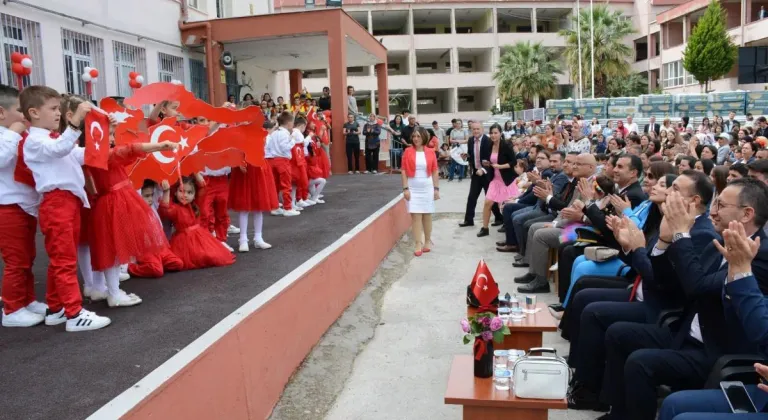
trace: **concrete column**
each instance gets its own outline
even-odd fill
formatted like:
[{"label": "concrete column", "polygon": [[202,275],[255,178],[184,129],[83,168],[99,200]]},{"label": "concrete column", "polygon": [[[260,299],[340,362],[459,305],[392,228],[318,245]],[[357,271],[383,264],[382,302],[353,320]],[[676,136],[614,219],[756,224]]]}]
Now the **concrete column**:
[{"label": "concrete column", "polygon": [[339,173],[346,173],[346,142],[343,133],[343,126],[346,120],[348,112],[348,105],[346,88],[347,72],[347,52],[345,36],[342,25],[332,25],[328,35],[328,43],[329,57],[334,57],[329,62],[329,82],[332,100],[332,130],[333,142],[331,146],[331,152],[332,172]]},{"label": "concrete column", "polygon": [[[211,60],[213,63],[213,68],[209,70],[212,72],[213,80],[213,91],[214,95],[211,99],[211,103],[218,107],[227,100],[227,90],[225,73],[218,57],[220,57],[223,49],[220,43],[213,43],[212,52],[215,59]],[[209,77],[209,83],[212,81]],[[156,70],[154,75],[157,75]]]},{"label": "concrete column", "polygon": [[414,26],[413,9],[408,9],[408,26],[407,24],[408,30],[408,34],[413,36],[414,32]]},{"label": "concrete column", "polygon": [[656,53],[656,49],[653,34],[649,33],[647,37],[648,51],[648,58],[649,60],[654,57]]},{"label": "concrete column", "polygon": [[687,15],[683,17],[683,43],[686,43],[687,41],[690,30],[690,21]]},{"label": "concrete column", "polygon": [[302,74],[301,70],[297,69],[289,70],[289,75],[290,95],[291,99],[295,93],[301,92],[302,88]]},{"label": "concrete column", "polygon": [[459,105],[458,96],[458,89],[457,87],[453,87],[452,89],[451,87],[451,93],[453,98],[452,105],[452,112],[453,114],[457,114],[459,112],[459,108],[458,103]]},{"label": "concrete column", "polygon": [[417,115],[417,123],[418,121],[418,115],[417,92],[415,88],[416,87],[412,88],[411,97],[411,103],[410,108],[411,114]]},{"label": "concrete column", "polygon": [[537,33],[537,9],[535,8],[533,8],[531,14],[531,21],[532,31],[533,33]]},{"label": "concrete column", "polygon": [[493,8],[492,9],[492,33],[497,34],[498,32],[498,12],[496,7],[495,7]]},{"label": "concrete column", "polygon": [[450,14],[451,32],[452,34],[456,34],[456,24],[455,13],[455,9],[451,8],[453,9],[450,9]]},{"label": "concrete column", "polygon": [[369,10],[367,13],[368,29],[369,33],[371,33],[372,35],[373,29],[372,11]]},{"label": "concrete column", "polygon": [[[375,99],[374,97],[374,108],[377,115],[385,117],[385,120],[388,121],[389,113],[388,81],[387,70],[387,62],[375,64],[377,76],[377,94]],[[378,99],[379,107],[378,105],[378,110],[375,109],[376,99]]]}]

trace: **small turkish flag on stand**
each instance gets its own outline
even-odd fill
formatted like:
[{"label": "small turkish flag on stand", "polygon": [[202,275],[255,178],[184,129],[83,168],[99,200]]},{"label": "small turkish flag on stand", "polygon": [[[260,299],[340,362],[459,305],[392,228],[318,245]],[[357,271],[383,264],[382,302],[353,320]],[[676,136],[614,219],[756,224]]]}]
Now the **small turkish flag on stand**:
[{"label": "small turkish flag on stand", "polygon": [[108,116],[98,112],[92,111],[86,115],[85,124],[86,135],[85,146],[85,165],[96,168],[107,170],[110,149],[109,136],[109,130],[110,122]]},{"label": "small turkish flag on stand", "polygon": [[481,259],[478,264],[477,268],[467,292],[467,303],[469,306],[476,307],[482,310],[496,309],[498,305],[499,288],[485,262]]}]

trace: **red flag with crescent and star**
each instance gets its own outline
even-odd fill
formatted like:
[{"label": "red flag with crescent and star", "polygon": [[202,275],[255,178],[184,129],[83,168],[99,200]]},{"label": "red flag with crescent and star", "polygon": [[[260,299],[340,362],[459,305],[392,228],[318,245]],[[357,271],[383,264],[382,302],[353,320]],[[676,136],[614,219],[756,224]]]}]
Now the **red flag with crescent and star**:
[{"label": "red flag with crescent and star", "polygon": [[492,302],[498,297],[499,293],[498,285],[495,281],[486,263],[481,259],[472,280],[471,285],[472,290],[481,306],[479,307],[490,307]]},{"label": "red flag with crescent and star", "polygon": [[86,115],[85,122],[85,165],[91,167],[107,170],[110,149],[109,134],[110,121],[108,116],[95,111],[91,111]]},{"label": "red flag with crescent and star", "polygon": [[173,179],[172,175],[178,172],[181,159],[188,155],[208,133],[208,128],[204,126],[194,126],[190,129],[185,131],[177,125],[175,118],[169,118],[156,125],[149,128],[149,134],[141,133],[138,141],[142,143],[158,143],[164,141],[169,141],[180,144],[176,151],[160,151],[149,153],[147,157],[137,162],[131,170],[130,178],[134,186],[143,184],[144,179],[151,179],[158,182]]}]

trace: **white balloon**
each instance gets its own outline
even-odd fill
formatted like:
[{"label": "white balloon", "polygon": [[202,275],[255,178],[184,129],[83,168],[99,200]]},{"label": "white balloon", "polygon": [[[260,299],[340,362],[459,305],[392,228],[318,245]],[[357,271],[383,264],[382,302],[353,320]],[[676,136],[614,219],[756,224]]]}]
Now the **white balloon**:
[{"label": "white balloon", "polygon": [[92,76],[91,81],[92,83],[96,83],[98,79],[99,78],[93,78]]},{"label": "white balloon", "polygon": [[135,80],[139,83],[142,84],[144,84],[144,77],[142,75],[138,75]]},{"label": "white balloon", "polygon": [[88,73],[84,73],[81,77],[82,81],[87,83],[92,81],[92,77]]},{"label": "white balloon", "polygon": [[32,62],[31,58],[25,58],[23,59],[22,59],[21,63],[24,68],[32,68],[33,66],[33,60]]},{"label": "white balloon", "polygon": [[90,72],[92,69],[93,68],[86,66],[83,70],[84,73],[90,73]]},{"label": "white balloon", "polygon": [[170,81],[172,82],[171,83],[175,85],[179,85],[183,84],[183,82],[179,80],[175,79],[174,79]]}]

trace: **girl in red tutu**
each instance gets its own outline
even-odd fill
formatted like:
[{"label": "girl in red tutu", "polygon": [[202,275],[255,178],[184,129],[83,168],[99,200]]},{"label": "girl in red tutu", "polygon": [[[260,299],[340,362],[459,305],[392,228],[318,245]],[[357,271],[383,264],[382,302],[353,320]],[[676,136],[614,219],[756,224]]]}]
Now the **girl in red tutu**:
[{"label": "girl in red tutu", "polygon": [[107,302],[110,307],[131,306],[139,304],[142,300],[134,294],[127,294],[119,288],[120,265],[135,261],[138,256],[161,251],[165,245],[165,236],[161,227],[155,221],[155,213],[134,190],[125,169],[149,153],[177,149],[177,144],[167,141],[158,143],[138,143],[114,147],[109,152],[108,169],[88,168],[99,196],[92,211],[92,238],[91,261],[93,269],[104,273],[107,289]]},{"label": "girl in red tutu", "polygon": [[317,155],[319,159],[319,166],[321,170],[322,178],[327,179],[331,176],[330,159],[328,154],[329,136],[329,130],[325,121],[321,120],[318,127],[315,128],[315,132],[319,140],[318,145],[320,146]]},{"label": "girl in red tutu", "polygon": [[291,166],[293,183],[292,192],[292,205],[295,209],[300,211],[316,203],[309,201],[309,181],[307,176],[306,167],[304,137],[303,133],[306,128],[307,120],[302,116],[297,116],[294,121],[294,127],[291,136],[294,142],[292,150]]},{"label": "girl in red tutu", "polygon": [[[238,169],[234,169],[231,173],[228,204],[230,209],[239,212],[239,226],[240,230],[239,247],[239,252],[249,252],[248,224],[249,217],[253,217],[254,233],[254,246],[259,249],[268,249],[273,247],[264,240],[262,235],[263,221],[263,212],[269,212],[277,210],[279,206],[276,187],[271,169],[265,161],[264,167],[256,167],[246,163]],[[271,133],[274,129],[274,124],[265,121],[264,126]]]},{"label": "girl in red tutu", "polygon": [[205,228],[201,227],[201,223],[207,221],[207,215],[201,213],[201,205],[204,201],[204,180],[200,174],[196,174],[196,178],[184,177],[177,189],[172,203],[171,198],[170,186],[166,180],[162,181],[163,195],[160,205],[159,212],[162,218],[168,219],[173,223],[175,230],[170,242],[171,249],[182,261],[186,270],[229,265],[234,263],[234,255],[230,252],[215,238]]},{"label": "girl in red tutu", "polygon": [[309,181],[309,191],[310,195],[309,200],[317,204],[324,204],[325,202],[319,197],[326,184],[326,180],[323,173],[322,163],[326,158],[320,153],[324,152],[322,148],[319,144],[320,139],[313,131],[314,128],[312,122],[310,128],[309,135],[305,138],[305,142],[307,169],[307,174]]}]

